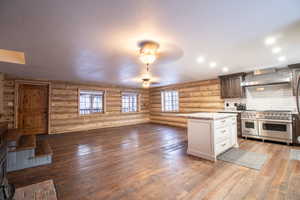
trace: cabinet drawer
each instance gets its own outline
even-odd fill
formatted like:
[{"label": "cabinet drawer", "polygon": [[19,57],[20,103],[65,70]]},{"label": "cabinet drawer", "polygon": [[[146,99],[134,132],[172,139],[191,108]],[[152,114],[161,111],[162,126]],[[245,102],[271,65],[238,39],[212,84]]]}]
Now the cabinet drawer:
[{"label": "cabinet drawer", "polygon": [[223,136],[219,136],[215,138],[215,144],[217,144],[221,143],[226,140],[230,139],[230,136],[228,135],[221,135]]},{"label": "cabinet drawer", "polygon": [[232,120],[231,118],[225,118],[227,119],[218,120],[217,119],[214,123],[215,128],[218,128],[226,126],[233,121]]},{"label": "cabinet drawer", "polygon": [[230,139],[227,139],[222,142],[218,143],[217,143],[215,147],[215,151],[216,155],[217,155],[225,151],[231,147],[231,144]]},{"label": "cabinet drawer", "polygon": [[237,118],[236,117],[232,117],[231,120],[232,123],[237,123]]},{"label": "cabinet drawer", "polygon": [[230,138],[230,129],[228,127],[225,127],[221,128],[215,129],[215,135],[214,133],[215,137],[215,140],[217,143],[221,140],[219,139]]}]

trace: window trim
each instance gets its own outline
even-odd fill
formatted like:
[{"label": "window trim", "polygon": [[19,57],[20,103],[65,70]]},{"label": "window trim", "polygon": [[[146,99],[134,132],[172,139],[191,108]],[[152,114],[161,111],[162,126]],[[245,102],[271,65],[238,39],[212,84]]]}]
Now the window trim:
[{"label": "window trim", "polygon": [[[166,113],[178,113],[180,109],[179,93],[179,91],[174,89],[169,89],[171,90],[164,90],[160,91],[161,97],[161,112]],[[177,92],[178,100],[178,106],[176,110],[172,111],[165,111],[165,100],[164,102],[165,97],[164,93],[166,92]]]},{"label": "window trim", "polygon": [[[139,113],[140,111],[140,104],[141,106],[140,101],[141,98],[140,97],[141,94],[137,92],[128,91],[125,91],[121,92],[121,113],[125,114],[132,113]],[[136,95],[137,100],[137,104],[136,102],[137,106],[136,111],[132,111],[124,112],[123,109],[123,94],[132,94]]]},{"label": "window trim", "polygon": [[[77,105],[78,114],[80,117],[84,117],[94,115],[101,115],[106,114],[106,95],[107,91],[105,90],[100,90],[86,89],[78,88],[78,101]],[[90,92],[93,93],[93,92],[95,93],[99,92],[97,93],[102,93],[102,112],[95,112],[87,114],[81,114],[80,111],[80,95],[82,91]]]}]

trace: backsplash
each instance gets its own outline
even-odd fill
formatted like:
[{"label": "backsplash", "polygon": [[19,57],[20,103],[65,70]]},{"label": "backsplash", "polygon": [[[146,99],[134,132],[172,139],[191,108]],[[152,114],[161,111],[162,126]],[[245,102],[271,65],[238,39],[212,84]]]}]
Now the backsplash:
[{"label": "backsplash", "polygon": [[229,109],[231,108],[234,103],[242,103],[246,104],[247,108],[247,110],[289,110],[296,111],[296,102],[295,98],[292,94],[292,90],[290,85],[288,84],[284,84],[280,85],[271,85],[265,86],[247,87],[246,90],[246,98],[244,99],[226,99],[225,102],[225,108],[227,103],[228,105],[229,103]]},{"label": "backsplash", "polygon": [[252,87],[246,88],[246,94],[247,98],[245,99],[246,101],[247,109],[268,110],[291,110],[296,111],[296,102],[295,98],[292,94],[292,89],[290,85],[288,84],[283,84],[281,85],[272,85],[261,87]]}]

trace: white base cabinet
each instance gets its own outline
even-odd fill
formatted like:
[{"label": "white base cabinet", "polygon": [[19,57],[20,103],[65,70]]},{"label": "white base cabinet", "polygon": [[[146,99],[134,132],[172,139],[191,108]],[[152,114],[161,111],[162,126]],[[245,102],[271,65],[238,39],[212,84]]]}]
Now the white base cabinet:
[{"label": "white base cabinet", "polygon": [[226,118],[220,119],[214,119],[188,118],[188,148],[187,153],[195,156],[213,161],[216,161],[218,155],[233,147],[238,147],[237,136],[237,125],[236,116],[231,116]]}]

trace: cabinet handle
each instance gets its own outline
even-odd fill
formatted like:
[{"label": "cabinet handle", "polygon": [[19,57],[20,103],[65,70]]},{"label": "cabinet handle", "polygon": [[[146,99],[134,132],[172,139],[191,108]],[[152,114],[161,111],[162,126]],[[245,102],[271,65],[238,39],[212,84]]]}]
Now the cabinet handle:
[{"label": "cabinet handle", "polygon": [[223,146],[222,147],[226,145],[226,143],[225,143],[221,145]]}]

